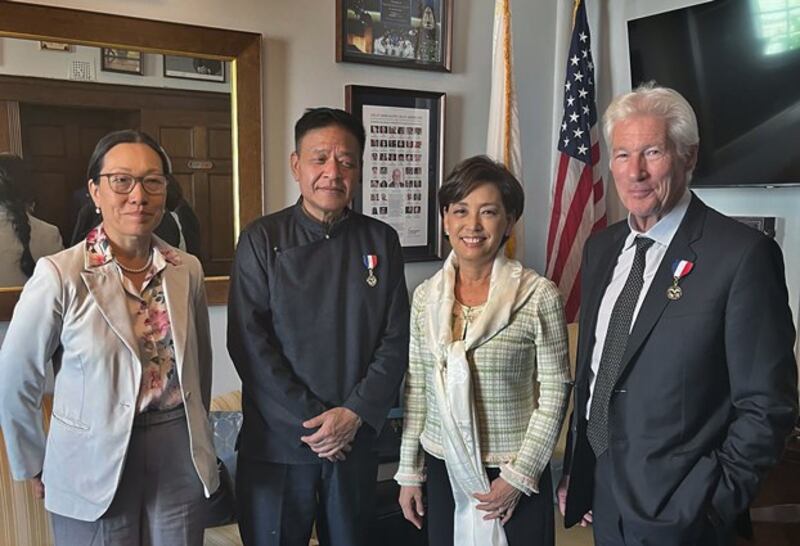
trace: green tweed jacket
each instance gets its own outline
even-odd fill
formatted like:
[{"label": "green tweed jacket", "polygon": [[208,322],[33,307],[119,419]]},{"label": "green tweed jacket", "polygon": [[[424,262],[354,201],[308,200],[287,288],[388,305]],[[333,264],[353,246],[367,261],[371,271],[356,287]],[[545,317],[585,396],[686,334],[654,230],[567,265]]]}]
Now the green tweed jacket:
[{"label": "green tweed jacket", "polygon": [[[556,286],[545,277],[538,277],[536,287],[529,299],[511,317],[508,325],[492,338],[466,353],[471,369],[482,457],[487,467],[501,467],[501,477],[526,494],[538,493],[539,477],[549,461],[560,431],[566,410],[571,380],[568,358],[568,338],[561,296]],[[438,458],[443,459],[440,422],[433,384],[435,357],[427,346],[426,326],[429,280],[415,290],[411,311],[409,361],[404,394],[404,428],[402,437],[400,463],[395,479],[400,485],[421,485],[425,480],[423,450]]]}]

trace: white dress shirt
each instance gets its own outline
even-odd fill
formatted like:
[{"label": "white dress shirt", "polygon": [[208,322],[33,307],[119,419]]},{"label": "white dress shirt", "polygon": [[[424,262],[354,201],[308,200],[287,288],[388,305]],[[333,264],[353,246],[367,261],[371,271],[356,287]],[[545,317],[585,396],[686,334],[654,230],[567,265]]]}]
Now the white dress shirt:
[{"label": "white dress shirt", "polygon": [[[647,237],[655,241],[646,252],[645,259],[644,282],[631,321],[631,331],[635,323],[641,306],[664,256],[687,211],[691,198],[688,188],[677,204],[652,227],[646,232],[636,231],[629,213],[628,220],[630,232],[626,239],[599,307],[591,363],[590,389],[586,409],[586,418],[589,419],[595,383],[611,315],[614,306],[623,288],[633,264],[636,247],[634,240],[637,236]],[[660,287],[665,291],[669,287]]]}]

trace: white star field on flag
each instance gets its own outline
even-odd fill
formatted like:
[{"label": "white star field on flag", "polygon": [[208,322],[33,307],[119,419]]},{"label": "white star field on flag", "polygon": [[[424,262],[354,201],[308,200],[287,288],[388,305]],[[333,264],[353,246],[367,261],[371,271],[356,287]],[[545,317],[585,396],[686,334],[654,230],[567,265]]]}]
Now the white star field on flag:
[{"label": "white star field on flag", "polygon": [[[564,110],[558,149],[574,158],[587,163],[591,160],[591,143],[590,128],[596,124],[594,66],[592,61],[590,41],[588,29],[576,28],[572,35],[565,79]],[[577,20],[576,25],[581,23]]]}]

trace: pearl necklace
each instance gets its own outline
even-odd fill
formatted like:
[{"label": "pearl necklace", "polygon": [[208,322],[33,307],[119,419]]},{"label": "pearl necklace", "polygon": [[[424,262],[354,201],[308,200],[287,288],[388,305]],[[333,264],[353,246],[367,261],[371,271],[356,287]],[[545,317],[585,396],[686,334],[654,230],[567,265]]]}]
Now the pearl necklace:
[{"label": "pearl necklace", "polygon": [[152,263],[153,259],[153,253],[151,249],[149,257],[145,265],[139,268],[130,268],[126,266],[121,263],[115,258],[112,260],[125,272],[133,274],[139,274],[149,269]]}]

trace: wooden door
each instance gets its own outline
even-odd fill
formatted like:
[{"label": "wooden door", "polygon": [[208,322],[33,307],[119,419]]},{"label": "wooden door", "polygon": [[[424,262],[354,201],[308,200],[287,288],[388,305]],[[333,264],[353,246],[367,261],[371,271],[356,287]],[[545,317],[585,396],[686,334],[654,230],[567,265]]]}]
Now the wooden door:
[{"label": "wooden door", "polygon": [[59,227],[65,246],[69,244],[77,213],[85,193],[87,180],[86,173],[90,156],[98,140],[110,131],[138,127],[138,113],[135,111],[20,103],[20,118],[24,155],[30,169],[35,201],[34,215]]},{"label": "wooden door", "polygon": [[202,260],[206,276],[229,275],[235,243],[233,207],[234,188],[233,183],[230,99],[226,96],[220,98],[220,108],[216,110],[141,110],[142,129],[156,138],[166,150],[172,161],[173,172],[183,191],[184,197],[190,204],[198,218],[201,229]]}]

